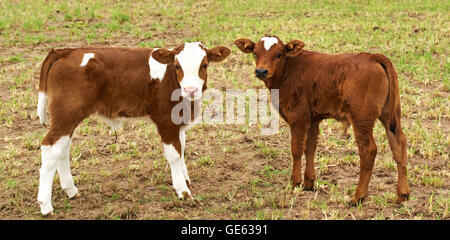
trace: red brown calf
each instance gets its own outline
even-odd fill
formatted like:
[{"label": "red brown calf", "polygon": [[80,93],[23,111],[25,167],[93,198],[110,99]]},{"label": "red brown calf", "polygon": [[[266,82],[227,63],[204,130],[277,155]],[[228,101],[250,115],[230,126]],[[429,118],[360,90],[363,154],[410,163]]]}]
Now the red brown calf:
[{"label": "red brown calf", "polygon": [[265,36],[256,43],[248,39],[237,39],[234,44],[245,53],[254,53],[256,64],[255,74],[270,89],[279,89],[280,96],[279,103],[279,112],[283,119],[289,124],[291,132],[291,148],[293,159],[292,184],[296,186],[302,183],[301,168],[301,158],[304,153],[307,161],[304,176],[304,188],[312,190],[314,185],[315,175],[313,159],[317,144],[319,131],[319,124],[323,119],[332,118],[342,121],[349,121],[353,127],[356,142],[359,150],[360,162],[360,176],[355,194],[350,203],[355,204],[361,201],[368,196],[368,187],[371,176],[377,149],[373,135],[373,127],[378,118],[383,125],[398,169],[397,204],[409,198],[410,190],[408,186],[406,175],[407,154],[406,149],[406,138],[401,128],[400,118],[401,110],[397,74],[390,60],[381,54],[362,53],[330,55],[304,50],[304,42],[295,39],[285,45],[278,37]]},{"label": "red brown calf", "polygon": [[[42,65],[39,88],[38,114],[41,124],[45,124],[47,119],[46,113],[47,99],[51,124],[50,129],[42,141],[41,152],[42,162],[40,173],[38,200],[42,214],[47,215],[53,212],[51,201],[52,183],[55,172],[59,175],[62,189],[66,192],[69,198],[80,196],[72,178],[69,161],[71,140],[74,130],[81,121],[93,114],[101,116],[114,128],[120,127],[122,119],[131,118],[146,118],[153,121],[156,125],[164,147],[164,154],[170,165],[174,189],[180,198],[191,197],[189,178],[184,160],[185,132],[189,124],[189,120],[176,124],[172,118],[172,109],[181,102],[190,104],[189,110],[201,103],[202,92],[206,87],[208,62],[220,62],[230,54],[230,50],[222,45],[208,50],[200,43],[186,43],[172,50],[162,49],[96,48],[62,49],[50,52]],[[182,98],[172,102],[174,90],[180,90]],[[195,118],[192,113],[190,120]]]}]

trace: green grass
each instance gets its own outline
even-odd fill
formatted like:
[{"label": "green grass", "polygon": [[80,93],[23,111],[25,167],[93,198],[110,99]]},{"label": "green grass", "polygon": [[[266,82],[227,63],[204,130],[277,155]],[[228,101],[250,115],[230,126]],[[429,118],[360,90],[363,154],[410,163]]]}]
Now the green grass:
[{"label": "green grass", "polygon": [[408,178],[413,195],[405,206],[394,205],[397,168],[381,125],[377,123],[374,130],[378,152],[367,201],[356,207],[348,208],[346,202],[355,192],[359,169],[359,156],[351,131],[349,140],[341,136],[340,124],[333,120],[326,120],[321,125],[321,135],[315,158],[316,192],[306,192],[289,187],[292,160],[290,154],[289,129],[284,123],[280,124],[280,132],[273,136],[263,137],[259,135],[259,125],[200,125],[187,132],[186,163],[194,186],[193,195],[197,196],[203,206],[193,207],[177,199],[172,189],[170,169],[163,158],[156,126],[147,122],[125,123],[117,143],[104,147],[115,138],[109,127],[94,117],[86,120],[77,128],[71,151],[71,165],[76,184],[86,196],[82,201],[66,199],[56,180],[54,186],[54,202],[56,211],[65,218],[114,219],[200,219],[204,218],[249,219],[448,219],[450,96],[450,25],[450,2],[445,0],[351,1],[326,0],[318,1],[210,1],[114,1],[104,0],[86,1],[24,1],[2,0],[0,4],[0,210],[0,218],[41,218],[35,198],[40,164],[40,144],[47,130],[39,126],[36,114],[38,80],[40,64],[50,49],[91,45],[99,46],[158,47],[172,47],[186,41],[201,41],[208,47],[223,45],[231,48],[233,54],[223,63],[210,65],[208,88],[249,89],[262,88],[263,84],[253,76],[254,61],[252,56],[243,54],[233,45],[234,39],[246,37],[255,41],[265,34],[275,34],[285,42],[297,38],[306,43],[305,49],[326,53],[363,52],[382,53],[391,59],[398,73],[402,107],[402,126],[408,140]]}]

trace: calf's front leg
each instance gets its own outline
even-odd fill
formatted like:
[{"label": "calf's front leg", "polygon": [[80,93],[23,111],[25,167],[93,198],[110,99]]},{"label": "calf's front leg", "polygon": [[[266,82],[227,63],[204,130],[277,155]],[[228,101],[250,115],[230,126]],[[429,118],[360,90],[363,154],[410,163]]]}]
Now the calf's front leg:
[{"label": "calf's front leg", "polygon": [[315,174],[314,163],[314,157],[317,145],[319,132],[319,121],[317,121],[312,123],[311,127],[309,128],[308,133],[305,152],[306,164],[304,178],[304,189],[307,190],[313,191],[314,189],[314,182],[316,178]]},{"label": "calf's front leg", "polygon": [[181,146],[181,156],[183,173],[186,183],[189,189],[193,188],[192,187],[192,184],[188,174],[187,168],[185,162],[184,156],[185,148],[186,137],[185,130],[184,128],[181,128],[179,133]]},{"label": "calf's front leg", "polygon": [[183,199],[186,198],[192,198],[191,192],[187,185],[191,183],[187,174],[187,170],[184,161],[184,151],[185,139],[184,130],[180,129],[178,133],[172,137],[166,135],[162,136],[164,152],[164,156],[167,160],[169,164],[171,169],[172,181],[173,186],[179,198]]},{"label": "calf's front leg", "polygon": [[301,162],[302,156],[305,150],[305,144],[307,136],[305,130],[294,126],[291,126],[291,150],[293,158],[293,164],[291,182],[293,187],[297,187],[297,186],[301,185],[302,181],[301,170]]}]

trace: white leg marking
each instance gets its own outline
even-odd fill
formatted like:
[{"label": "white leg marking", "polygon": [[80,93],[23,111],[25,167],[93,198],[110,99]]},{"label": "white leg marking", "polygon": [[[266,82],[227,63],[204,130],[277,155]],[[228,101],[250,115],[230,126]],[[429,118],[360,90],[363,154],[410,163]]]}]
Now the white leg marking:
[{"label": "white leg marking", "polygon": [[187,167],[186,167],[184,155],[185,147],[185,143],[186,139],[185,130],[183,127],[182,129],[180,129],[179,137],[180,137],[181,148],[181,152],[182,168],[184,177],[186,181],[188,181],[189,185],[191,183],[190,179],[188,175]]},{"label": "white leg marking", "polygon": [[46,123],[47,118],[46,109],[47,101],[47,97],[46,93],[42,92],[39,92],[38,98],[37,113],[38,116],[40,120],[40,124],[43,125]]},{"label": "white leg marking", "polygon": [[261,41],[264,41],[264,48],[267,50],[265,51],[269,51],[269,50],[272,46],[273,45],[278,43],[278,39],[274,37],[265,37],[261,38]]},{"label": "white leg marking", "polygon": [[[162,81],[164,77],[166,72],[167,64],[162,64],[157,61],[151,56],[150,55],[149,61],[150,75],[151,79],[159,79],[159,81]],[[157,50],[159,48],[156,48],[153,50]]]},{"label": "white leg marking", "polygon": [[40,170],[40,174],[38,196],[38,201],[40,205],[42,215],[52,214],[53,210],[51,201],[52,191],[52,184],[55,173],[57,168],[60,163],[61,159],[70,149],[70,140],[69,136],[63,136],[56,142],[50,146],[41,145],[41,150],[42,164]]},{"label": "white leg marking", "polygon": [[179,198],[183,198],[183,192],[187,192],[190,197],[191,193],[187,186],[183,173],[183,168],[180,154],[178,152],[172,144],[163,144],[164,150],[164,155],[167,160],[169,163],[171,170],[173,186]]},{"label": "white leg marking", "polygon": [[60,183],[63,190],[65,191],[69,198],[73,198],[78,193],[78,189],[75,187],[70,167],[70,147],[72,142],[70,140],[68,145],[64,147],[63,151],[60,157],[57,167],[57,171],[60,178]]},{"label": "white leg marking", "polygon": [[93,58],[94,58],[94,53],[85,53],[83,57],[82,61],[80,65],[82,67],[86,66],[90,59]]}]

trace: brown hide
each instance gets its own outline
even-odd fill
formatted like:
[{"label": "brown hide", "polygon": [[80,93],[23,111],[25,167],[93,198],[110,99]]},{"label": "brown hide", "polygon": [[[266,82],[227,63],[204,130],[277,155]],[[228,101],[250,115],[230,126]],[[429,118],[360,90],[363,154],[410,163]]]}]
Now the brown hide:
[{"label": "brown hide", "polygon": [[[172,123],[170,114],[173,106],[180,102],[170,100],[171,93],[179,87],[173,63],[167,65],[166,74],[163,80],[150,79],[149,59],[152,49],[104,48],[80,48],[78,49],[63,49],[50,52],[43,64],[41,72],[40,91],[46,92],[49,100],[48,109],[52,120],[52,124],[49,132],[43,141],[42,145],[51,145],[63,135],[71,135],[78,124],[89,115],[97,113],[112,119],[123,117],[142,117],[149,116],[157,126],[164,143],[173,143],[179,151],[180,145],[175,143],[177,142],[179,129],[182,125],[176,125]],[[95,57],[90,59],[85,67],[79,66],[85,53],[94,53]]]},{"label": "brown hide", "polygon": [[[201,85],[206,86],[208,61],[219,62],[226,58],[231,51],[222,45],[209,50],[198,42],[181,45],[174,50],[160,49],[156,50],[139,48],[134,49],[115,47],[99,47],[52,50],[42,64],[39,91],[38,114],[42,124],[46,124],[45,108],[47,103],[52,122],[50,128],[42,142],[41,150],[42,161],[39,180],[38,201],[43,215],[51,214],[53,210],[51,200],[53,175],[58,172],[61,186],[70,198],[81,196],[74,184],[70,169],[70,148],[72,134],[79,123],[92,114],[98,114],[110,120],[112,126],[121,123],[122,118],[150,118],[155,124],[163,142],[164,155],[170,165],[172,176],[172,184],[179,198],[193,198],[190,191],[191,185],[184,160],[185,124],[190,124],[201,111]],[[201,61],[198,71],[198,76],[194,76],[197,66],[188,64],[181,68],[175,57],[184,48],[189,50],[183,56],[183,61]],[[193,74],[187,74],[198,82],[193,87],[185,86],[183,70]],[[182,93],[187,88],[189,95],[183,94],[172,102],[173,94]],[[174,117],[179,114],[181,119],[172,119],[172,110],[180,110],[173,113]]]},{"label": "brown hide", "polygon": [[344,122],[349,121],[353,127],[356,142],[359,150],[361,171],[358,186],[351,203],[355,204],[367,197],[369,183],[377,150],[373,136],[373,128],[377,118],[383,123],[398,169],[399,178],[397,190],[397,203],[408,199],[410,191],[406,179],[406,138],[401,130],[400,119],[400,104],[397,74],[390,60],[383,55],[366,53],[332,55],[303,50],[304,43],[298,40],[292,40],[286,45],[276,36],[278,40],[269,50],[265,49],[263,40],[255,43],[248,39],[239,39],[235,41],[236,46],[244,53],[251,53],[255,54],[256,69],[266,69],[268,73],[266,78],[257,75],[269,89],[279,89],[280,94],[279,105],[280,116],[289,124],[291,131],[291,149],[293,157],[292,184],[296,186],[302,184],[301,169],[301,158],[304,153],[306,160],[305,179],[304,183],[305,189],[313,189],[315,177],[313,160],[319,132],[318,126],[321,120],[328,118],[333,118]]}]

